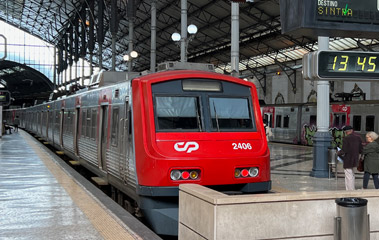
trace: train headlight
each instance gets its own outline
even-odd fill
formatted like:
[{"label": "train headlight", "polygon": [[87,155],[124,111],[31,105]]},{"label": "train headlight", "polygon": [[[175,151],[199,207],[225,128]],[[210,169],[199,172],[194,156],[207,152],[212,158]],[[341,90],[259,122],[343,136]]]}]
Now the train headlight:
[{"label": "train headlight", "polygon": [[182,174],[181,173],[179,170],[174,170],[172,171],[171,171],[170,175],[171,179],[175,181],[180,179]]},{"label": "train headlight", "polygon": [[199,180],[201,175],[201,170],[199,169],[173,169],[175,170],[171,170],[170,175],[171,180],[177,181],[180,180]]},{"label": "train headlight", "polygon": [[254,167],[251,167],[249,170],[249,175],[252,177],[256,177],[257,176],[259,172],[258,168]]},{"label": "train headlight", "polygon": [[259,168],[255,167],[246,167],[242,168],[236,168],[234,172],[235,179],[236,178],[242,178],[257,177],[259,173]]},{"label": "train headlight", "polygon": [[197,179],[199,175],[197,171],[191,171],[190,174],[190,178],[193,180]]}]

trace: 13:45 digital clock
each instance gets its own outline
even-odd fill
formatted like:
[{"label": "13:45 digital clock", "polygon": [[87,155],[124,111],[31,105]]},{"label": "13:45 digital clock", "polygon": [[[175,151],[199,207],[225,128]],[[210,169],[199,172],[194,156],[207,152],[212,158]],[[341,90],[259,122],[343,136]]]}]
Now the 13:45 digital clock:
[{"label": "13:45 digital clock", "polygon": [[340,51],[319,51],[316,58],[317,60],[317,72],[318,78],[329,80],[327,79],[356,80],[372,80],[379,79],[379,53],[373,52]]}]

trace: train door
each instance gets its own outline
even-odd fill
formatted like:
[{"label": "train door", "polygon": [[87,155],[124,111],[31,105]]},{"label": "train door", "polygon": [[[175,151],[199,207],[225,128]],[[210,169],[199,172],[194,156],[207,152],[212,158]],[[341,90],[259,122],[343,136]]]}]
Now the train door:
[{"label": "train door", "polygon": [[334,127],[340,129],[346,125],[347,125],[346,117],[346,113],[333,113],[333,120],[332,127]]},{"label": "train door", "polygon": [[80,121],[79,123],[80,116],[79,118],[80,112],[80,108],[76,108],[75,110],[74,127],[74,153],[77,155],[79,155],[78,146],[78,139],[79,135],[78,130],[79,132],[79,127]]},{"label": "train door", "polygon": [[108,133],[107,135],[108,125],[108,105],[102,105],[100,111],[100,118],[99,125],[97,125],[101,128],[99,130],[98,149],[98,160],[99,168],[105,171],[106,171],[106,159],[107,141]]},{"label": "train door", "polygon": [[267,125],[271,128],[272,127],[272,123],[273,115],[272,113],[265,113],[263,117],[263,121],[267,121]]},{"label": "train door", "polygon": [[349,114],[350,116],[351,107],[347,105],[342,105],[334,104],[330,107],[332,107],[331,116],[331,127],[333,128],[342,129],[344,126],[349,125],[350,125],[350,121]]},{"label": "train door", "polygon": [[264,107],[262,111],[263,116],[263,120],[266,120],[267,121],[267,125],[271,128],[272,128],[276,127],[274,126],[274,122],[275,108],[273,107]]}]

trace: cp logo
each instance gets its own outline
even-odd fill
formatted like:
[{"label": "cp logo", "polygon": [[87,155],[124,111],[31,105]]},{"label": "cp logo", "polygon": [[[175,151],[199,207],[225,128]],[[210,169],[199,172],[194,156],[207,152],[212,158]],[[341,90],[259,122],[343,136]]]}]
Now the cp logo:
[{"label": "cp logo", "polygon": [[199,149],[199,144],[196,142],[178,142],[174,144],[174,149],[179,152],[184,152],[190,153]]}]

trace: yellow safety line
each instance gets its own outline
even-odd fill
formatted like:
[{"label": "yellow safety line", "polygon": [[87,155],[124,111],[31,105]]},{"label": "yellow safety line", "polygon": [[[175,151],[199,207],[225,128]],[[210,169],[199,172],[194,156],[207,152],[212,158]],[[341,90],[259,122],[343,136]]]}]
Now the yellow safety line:
[{"label": "yellow safety line", "polygon": [[24,138],[36,153],[56,179],[69,195],[77,206],[82,210],[92,224],[103,237],[105,239],[116,239],[125,240],[142,239],[137,236],[124,224],[110,215],[111,213],[106,211],[104,207],[98,202],[81,187],[70,177],[53,161],[51,161],[51,157],[44,151],[24,133],[22,133]]}]

